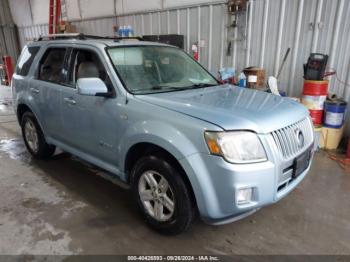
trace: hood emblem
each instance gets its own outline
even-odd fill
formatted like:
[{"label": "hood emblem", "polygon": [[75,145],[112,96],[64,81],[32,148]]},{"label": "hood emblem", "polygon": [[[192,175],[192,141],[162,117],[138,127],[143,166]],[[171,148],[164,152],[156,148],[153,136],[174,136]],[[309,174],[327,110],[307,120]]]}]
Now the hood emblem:
[{"label": "hood emblem", "polygon": [[302,148],[303,147],[305,142],[304,139],[305,141],[304,135],[300,129],[298,128],[294,130],[296,131],[295,132],[297,144],[299,148]]}]

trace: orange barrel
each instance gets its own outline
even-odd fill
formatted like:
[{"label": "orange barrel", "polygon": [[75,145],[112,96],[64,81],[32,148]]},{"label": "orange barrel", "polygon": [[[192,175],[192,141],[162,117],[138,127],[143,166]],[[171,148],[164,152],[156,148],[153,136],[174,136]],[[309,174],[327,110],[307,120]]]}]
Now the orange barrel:
[{"label": "orange barrel", "polygon": [[314,125],[321,125],[322,123],[323,117],[324,103],[326,100],[328,92],[328,80],[317,81],[315,80],[305,80],[304,83],[302,98],[302,103],[309,109],[311,118],[312,118]]}]

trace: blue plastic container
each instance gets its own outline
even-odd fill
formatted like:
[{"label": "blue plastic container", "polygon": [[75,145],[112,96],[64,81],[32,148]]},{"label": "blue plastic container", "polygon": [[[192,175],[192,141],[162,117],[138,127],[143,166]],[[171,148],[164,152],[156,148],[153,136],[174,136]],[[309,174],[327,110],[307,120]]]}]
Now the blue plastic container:
[{"label": "blue plastic container", "polygon": [[117,33],[118,31],[118,36],[121,37],[123,36],[123,30],[122,26],[119,26],[118,30]]},{"label": "blue plastic container", "polygon": [[345,114],[346,110],[347,104],[345,101],[341,100],[326,100],[324,104],[324,125],[325,127],[336,128],[341,128],[344,123]]}]

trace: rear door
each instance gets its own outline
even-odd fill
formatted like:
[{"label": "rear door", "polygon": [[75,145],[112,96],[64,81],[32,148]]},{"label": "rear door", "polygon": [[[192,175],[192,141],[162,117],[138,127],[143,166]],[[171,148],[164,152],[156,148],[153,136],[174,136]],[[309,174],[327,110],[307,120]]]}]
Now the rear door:
[{"label": "rear door", "polygon": [[58,139],[62,136],[62,127],[60,121],[60,111],[61,91],[68,71],[64,68],[68,48],[59,46],[49,46],[45,51],[39,61],[35,76],[29,83],[30,87],[29,90],[38,101],[36,102],[42,115],[40,120],[44,128],[45,135],[51,138]]},{"label": "rear door", "polygon": [[[24,92],[28,91],[27,90],[29,79],[31,78],[30,74],[30,70],[35,59],[40,49],[40,46],[28,46],[30,47],[25,46],[22,51],[16,67],[15,74],[13,75],[12,84],[14,99],[15,102],[17,102],[17,96]],[[23,97],[31,96],[31,101],[33,102],[31,106],[36,106],[36,102],[38,99],[37,94],[32,92],[28,90],[29,92],[25,95]],[[31,109],[38,113],[38,108],[33,108]]]}]

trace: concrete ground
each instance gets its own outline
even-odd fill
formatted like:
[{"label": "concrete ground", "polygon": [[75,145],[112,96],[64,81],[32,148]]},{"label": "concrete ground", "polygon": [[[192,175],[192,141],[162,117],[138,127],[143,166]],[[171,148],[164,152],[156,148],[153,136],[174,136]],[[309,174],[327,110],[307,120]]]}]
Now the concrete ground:
[{"label": "concrete ground", "polygon": [[166,237],[155,233],[147,227],[140,217],[129,192],[98,176],[99,171],[65,153],[60,153],[50,160],[42,161],[33,160],[27,152],[22,141],[19,128],[12,111],[9,91],[0,86],[0,254],[224,254],[350,254],[350,174],[343,171],[336,162],[329,159],[325,153],[317,153],[310,173],[302,183],[288,196],[276,204],[262,209],[253,215],[238,222],[222,226],[209,226],[197,220],[190,231],[176,237]]}]

